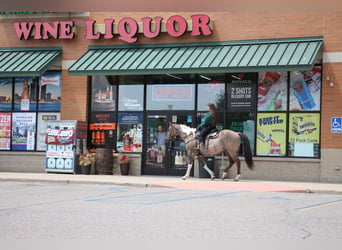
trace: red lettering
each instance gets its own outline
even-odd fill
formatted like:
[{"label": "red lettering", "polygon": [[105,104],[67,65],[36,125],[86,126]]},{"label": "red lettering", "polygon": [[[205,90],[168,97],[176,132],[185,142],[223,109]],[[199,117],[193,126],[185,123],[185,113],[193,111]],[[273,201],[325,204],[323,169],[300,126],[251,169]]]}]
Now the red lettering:
[{"label": "red lettering", "polygon": [[167,32],[170,36],[177,37],[182,36],[186,31],[187,27],[187,23],[185,19],[182,17],[178,15],[174,15],[176,16],[172,16],[167,20],[166,27]]},{"label": "red lettering", "polygon": [[41,37],[42,31],[42,23],[40,22],[35,22],[34,24],[35,30],[35,34],[34,39],[42,39],[42,35]]},{"label": "red lettering", "polygon": [[86,39],[99,39],[100,37],[100,32],[96,32],[98,33],[94,34],[94,27],[95,21],[93,20],[87,20],[85,21],[86,27]]},{"label": "red lettering", "polygon": [[104,38],[107,39],[112,39],[114,37],[113,34],[113,24],[114,20],[112,19],[106,19],[104,20],[105,24],[105,33]]},{"label": "red lettering", "polygon": [[152,38],[156,37],[160,34],[161,26],[161,22],[163,19],[162,17],[158,17],[158,16],[154,18],[155,22],[155,30],[153,33],[151,30],[151,24],[152,18],[148,17],[146,17],[142,18],[143,26],[143,32],[145,37]]},{"label": "red lettering", "polygon": [[72,30],[73,25],[74,27],[74,22],[72,21],[61,21],[60,24],[60,34],[59,38],[62,39],[73,39],[75,34],[74,33]]},{"label": "red lettering", "polygon": [[203,34],[204,35],[211,35],[212,33],[212,32],[209,26],[210,18],[206,15],[193,15],[191,16],[192,20],[192,30],[191,35],[196,36]]},{"label": "red lettering", "polygon": [[34,26],[34,23],[32,22],[26,23],[28,22],[17,22],[13,23],[14,28],[16,32],[17,38],[20,40],[25,39],[23,40],[28,40],[30,38],[33,26]]},{"label": "red lettering", "polygon": [[[57,22],[53,22],[53,26],[46,22],[42,24],[43,30],[43,39],[47,39],[51,36],[56,39],[58,38],[58,28],[59,22],[55,21]],[[36,31],[35,38],[36,40],[37,32],[37,28],[36,26]]]},{"label": "red lettering", "polygon": [[127,42],[132,43],[137,41],[137,38],[133,37],[137,34],[138,29],[138,25],[135,19],[126,17],[121,20],[120,21],[118,25],[119,39]]}]

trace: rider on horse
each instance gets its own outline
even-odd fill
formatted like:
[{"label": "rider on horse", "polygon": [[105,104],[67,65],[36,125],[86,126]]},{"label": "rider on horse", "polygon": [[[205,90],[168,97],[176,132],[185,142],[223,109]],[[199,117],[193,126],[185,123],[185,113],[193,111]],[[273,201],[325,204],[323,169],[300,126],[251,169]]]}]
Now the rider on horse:
[{"label": "rider on horse", "polygon": [[199,141],[200,143],[198,149],[204,149],[204,146],[205,138],[210,132],[212,130],[216,128],[216,124],[218,119],[217,111],[215,106],[213,103],[209,103],[208,106],[208,111],[209,111],[206,115],[202,123],[198,125],[197,130],[200,131],[199,136]]}]

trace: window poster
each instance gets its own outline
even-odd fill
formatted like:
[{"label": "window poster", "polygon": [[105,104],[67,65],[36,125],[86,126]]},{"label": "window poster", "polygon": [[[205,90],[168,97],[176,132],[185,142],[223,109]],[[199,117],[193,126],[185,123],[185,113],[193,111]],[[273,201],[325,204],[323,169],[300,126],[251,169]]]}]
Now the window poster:
[{"label": "window poster", "polygon": [[106,76],[101,75],[97,76],[93,76],[92,79],[91,101],[91,110],[94,111],[115,111],[116,107],[115,105],[116,93],[116,89],[114,84],[113,86],[113,80],[110,76]]},{"label": "window poster", "polygon": [[26,113],[13,113],[12,120],[12,150],[34,150],[35,144],[35,140],[36,118],[36,113],[28,113],[24,112]]},{"label": "window poster", "polygon": [[257,150],[256,154],[261,156],[282,156],[286,155],[286,113],[259,113],[257,116]]},{"label": "window poster", "polygon": [[116,128],[115,117],[114,113],[110,112],[107,113],[103,112],[95,112],[91,114],[91,121],[89,125],[90,135],[91,135],[90,140],[90,147],[96,147],[113,148],[114,144],[114,132]]},{"label": "window poster", "polygon": [[287,111],[287,86],[288,72],[259,72],[258,79],[258,111]]},{"label": "window poster", "polygon": [[40,79],[39,91],[40,95],[39,102],[39,110],[42,111],[60,111],[61,95],[61,72],[51,71],[43,74]]},{"label": "window poster", "polygon": [[0,150],[9,150],[10,148],[11,130],[11,113],[0,113]]},{"label": "window poster", "polygon": [[319,157],[320,133],[320,114],[316,113],[291,113],[289,117],[289,156],[302,157]]},{"label": "window poster", "polygon": [[12,82],[12,78],[0,78],[0,111],[11,111],[12,105],[11,107],[12,101],[12,90],[13,86]]},{"label": "window poster", "polygon": [[256,85],[258,74],[256,73],[239,73],[237,74],[233,74],[229,75],[228,81],[227,96],[227,109],[230,111],[243,112],[254,111],[256,107]]},{"label": "window poster", "polygon": [[321,82],[321,66],[316,66],[310,71],[298,71],[290,72],[290,111],[319,111],[320,109]]},{"label": "window poster", "polygon": [[46,131],[47,123],[50,121],[55,121],[60,120],[60,113],[38,113],[38,117],[37,136],[37,150],[41,151],[45,151],[46,149],[46,145],[45,141],[46,137]]},{"label": "window poster", "polygon": [[37,90],[38,78],[26,77],[17,77],[16,79],[15,77],[14,106],[14,110],[19,111],[34,111],[36,110],[37,100]]},{"label": "window poster", "polygon": [[118,119],[117,142],[117,150],[127,152],[142,152],[142,148],[143,118],[143,113],[119,113]]},{"label": "window poster", "polygon": [[119,104],[118,102],[119,107],[119,111],[141,111],[143,110],[144,96],[144,86],[142,85],[120,85],[119,88]]}]

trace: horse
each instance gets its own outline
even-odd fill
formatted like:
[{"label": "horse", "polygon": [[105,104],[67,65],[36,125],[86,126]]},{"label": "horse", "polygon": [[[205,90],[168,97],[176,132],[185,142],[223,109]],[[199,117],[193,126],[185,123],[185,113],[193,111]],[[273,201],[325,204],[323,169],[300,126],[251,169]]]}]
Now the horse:
[{"label": "horse", "polygon": [[241,163],[238,154],[241,142],[241,138],[243,140],[245,161],[249,169],[253,171],[254,165],[250,144],[247,136],[243,133],[225,129],[215,133],[219,133],[214,138],[208,139],[208,136],[213,136],[211,133],[207,136],[204,149],[198,149],[198,139],[196,133],[196,129],[183,124],[178,124],[170,123],[166,136],[167,141],[177,136],[185,142],[185,147],[187,151],[188,164],[186,174],[181,178],[185,180],[190,176],[190,172],[192,168],[195,157],[197,156],[202,163],[203,168],[209,173],[211,180],[215,179],[214,172],[208,168],[204,156],[213,156],[223,152],[227,154],[229,160],[229,164],[224,171],[221,177],[223,181],[228,175],[228,171],[236,162],[237,170],[237,175],[234,180],[239,181],[241,177],[240,167]]}]

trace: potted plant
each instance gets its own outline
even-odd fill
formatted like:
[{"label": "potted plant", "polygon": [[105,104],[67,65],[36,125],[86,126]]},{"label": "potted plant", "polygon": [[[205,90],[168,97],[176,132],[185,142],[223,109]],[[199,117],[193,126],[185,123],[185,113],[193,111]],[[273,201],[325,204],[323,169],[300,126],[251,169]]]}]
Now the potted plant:
[{"label": "potted plant", "polygon": [[118,156],[119,166],[120,164],[120,170],[122,175],[128,175],[129,171],[130,163],[130,159],[129,155],[128,155],[124,152],[120,152]]},{"label": "potted plant", "polygon": [[88,152],[85,154],[81,154],[79,157],[79,164],[81,167],[81,173],[84,174],[89,174],[90,172],[91,166],[95,161],[95,157]]}]

